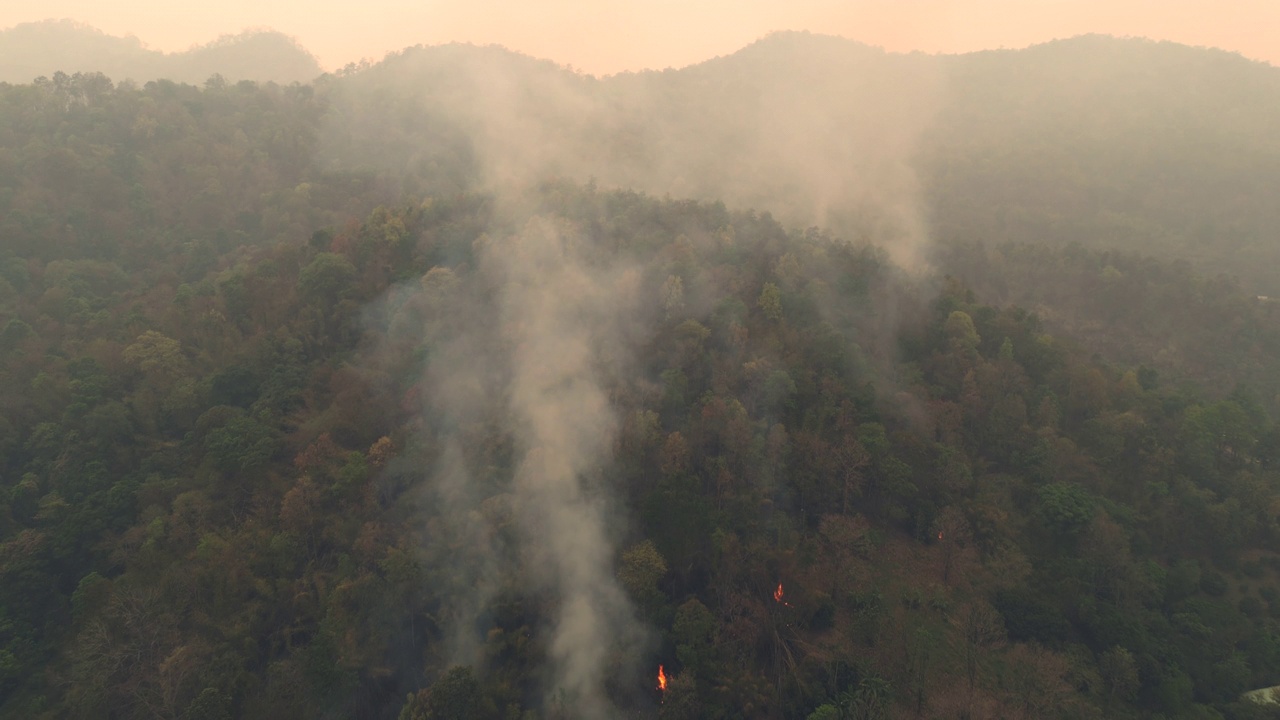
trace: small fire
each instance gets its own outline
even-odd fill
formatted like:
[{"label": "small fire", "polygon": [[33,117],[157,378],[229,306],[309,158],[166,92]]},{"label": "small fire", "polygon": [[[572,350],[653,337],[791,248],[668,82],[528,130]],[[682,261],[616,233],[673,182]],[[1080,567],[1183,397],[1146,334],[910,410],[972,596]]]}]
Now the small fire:
[{"label": "small fire", "polygon": [[937,536],[938,538],[938,540],[942,540],[944,536],[943,532],[941,531],[939,531]]},{"label": "small fire", "polygon": [[665,692],[667,685],[667,679],[662,665],[660,665],[658,670],[657,679],[657,687],[660,691]]},{"label": "small fire", "polygon": [[787,607],[791,607],[790,603],[784,600],[784,595],[783,586],[780,581],[773,594],[773,597],[775,601]]}]

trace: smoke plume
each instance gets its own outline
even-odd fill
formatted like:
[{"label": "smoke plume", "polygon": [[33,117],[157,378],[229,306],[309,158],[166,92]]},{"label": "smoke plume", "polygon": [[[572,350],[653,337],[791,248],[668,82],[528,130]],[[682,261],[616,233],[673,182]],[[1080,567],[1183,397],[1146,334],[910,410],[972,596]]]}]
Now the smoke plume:
[{"label": "smoke plume", "polygon": [[601,350],[620,341],[619,325],[630,294],[626,276],[609,268],[589,267],[579,250],[581,243],[576,233],[547,219],[534,219],[511,242],[493,245],[486,261],[500,266],[505,279],[501,312],[504,339],[511,345],[510,412],[519,460],[514,479],[515,502],[525,543],[523,558],[560,601],[550,646],[557,690],[566,693],[579,718],[605,718],[613,716],[604,688],[611,652],[618,643],[635,643],[640,639],[629,603],[612,571],[614,547],[607,528],[607,490],[602,471],[607,462],[617,422],[599,375]]},{"label": "smoke plume", "polygon": [[[627,665],[644,657],[646,637],[614,572],[618,512],[612,507],[609,470],[617,421],[609,393],[610,379],[626,370],[638,275],[608,258],[574,227],[558,220],[534,216],[517,232],[479,238],[475,243],[476,270],[466,284],[453,281],[452,271],[436,268],[422,280],[426,345],[432,348],[426,371],[427,415],[438,427],[432,483],[436,545],[448,546],[451,557],[435,559],[453,567],[442,613],[455,663],[479,663],[478,621],[499,593],[517,587],[548,605],[542,636],[548,667],[547,701],[571,717],[593,720],[619,716],[610,701],[609,683],[633,679],[638,668]],[[477,447],[510,446],[511,464],[506,470],[485,466]]]},{"label": "smoke plume", "polygon": [[[446,196],[455,190],[484,188],[504,207],[506,220],[530,217],[529,208],[515,209],[523,189],[555,177],[770,209],[788,224],[825,224],[850,240],[878,242],[901,265],[915,270],[925,263],[928,229],[911,156],[935,112],[939,76],[916,57],[891,55],[833,38],[788,35],[770,38],[737,54],[683,70],[596,79],[496,49],[459,46],[412,50],[335,86],[337,109],[325,134],[326,152],[336,166],[361,162],[401,179],[403,191]],[[475,272],[457,285],[448,270],[436,269],[422,283],[428,301],[443,304],[428,315],[449,328],[429,333],[429,416],[443,420],[433,472],[441,536],[455,537],[466,566],[450,592],[449,626],[458,662],[475,663],[479,646],[474,629],[485,608],[513,577],[553,605],[545,637],[551,695],[568,703],[567,712],[586,719],[613,717],[607,683],[628,673],[621,658],[641,658],[645,637],[613,572],[617,513],[610,511],[609,465],[617,419],[609,398],[609,377],[626,369],[635,310],[631,288],[637,281],[581,232],[554,219],[536,218],[514,231],[494,231],[472,247]],[[497,471],[469,460],[469,449],[494,442],[510,444],[510,466]],[[889,353],[895,343],[887,336],[874,341]]]}]

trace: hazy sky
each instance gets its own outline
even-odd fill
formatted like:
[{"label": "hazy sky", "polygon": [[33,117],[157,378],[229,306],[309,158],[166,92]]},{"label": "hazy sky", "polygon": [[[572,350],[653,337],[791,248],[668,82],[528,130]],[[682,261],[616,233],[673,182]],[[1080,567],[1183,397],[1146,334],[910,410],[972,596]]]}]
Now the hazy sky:
[{"label": "hazy sky", "polygon": [[249,28],[272,27],[294,36],[330,69],[361,58],[379,59],[387,52],[411,45],[461,41],[494,43],[601,75],[629,69],[677,67],[731,52],[773,30],[804,30],[839,35],[896,50],[956,52],[998,47],[1015,47],[1091,32],[1149,37],[1224,48],[1280,66],[1280,0],[216,0],[212,2],[176,2],[172,0],[0,0],[0,28],[48,18],[71,18],[116,35],[134,34],[156,50],[180,50]]}]

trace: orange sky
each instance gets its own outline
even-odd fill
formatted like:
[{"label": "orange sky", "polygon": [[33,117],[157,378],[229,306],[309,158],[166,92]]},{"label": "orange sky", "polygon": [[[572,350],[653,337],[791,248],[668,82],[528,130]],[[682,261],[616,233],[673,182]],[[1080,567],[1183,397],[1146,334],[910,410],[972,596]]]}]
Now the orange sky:
[{"label": "orange sky", "polygon": [[361,58],[379,59],[387,52],[411,45],[461,41],[494,43],[601,75],[629,69],[677,67],[731,52],[773,30],[804,30],[839,35],[896,50],[955,52],[998,47],[1016,47],[1089,32],[1139,36],[1224,48],[1280,66],[1280,0],[218,0],[198,3],[169,0],[0,0],[0,28],[48,18],[72,18],[116,35],[134,34],[156,50],[179,50],[248,28],[271,27],[294,36],[330,69]]}]

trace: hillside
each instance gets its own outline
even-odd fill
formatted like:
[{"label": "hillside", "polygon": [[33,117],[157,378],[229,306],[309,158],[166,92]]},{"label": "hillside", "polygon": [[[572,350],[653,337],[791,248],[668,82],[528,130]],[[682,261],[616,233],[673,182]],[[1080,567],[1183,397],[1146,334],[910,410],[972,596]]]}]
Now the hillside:
[{"label": "hillside", "polygon": [[[81,72],[0,87],[0,717],[484,720],[961,718],[1265,719],[1280,713],[1239,697],[1280,678],[1280,304],[1258,299],[1255,285],[1212,274],[1248,249],[1263,279],[1265,205],[1274,69],[1208,51],[1099,37],[961,58],[895,55],[832,38],[783,34],[694,68],[595,79],[498,48],[421,47],[308,84],[125,82]],[[1186,218],[1242,223],[1237,245],[1178,245]],[[1238,173],[1228,218],[1216,182]]]},{"label": "hillside", "polygon": [[[555,175],[745,206],[767,206],[787,223],[828,226],[848,236],[875,238],[906,264],[926,263],[929,245],[952,240],[1082,245],[1188,260],[1203,274],[1229,273],[1259,295],[1280,295],[1278,212],[1266,189],[1280,181],[1280,146],[1270,130],[1280,122],[1280,69],[1224,52],[1134,39],[1087,36],[1019,50],[948,56],[898,55],[837,38],[780,32],[728,56],[678,70],[593,78],[496,48],[453,46],[409,49],[361,72],[330,80],[335,106],[320,154],[343,165],[389,173],[410,187],[440,183],[436,155],[465,145],[467,157],[449,159],[447,175],[465,167],[470,182],[520,182]],[[230,81],[307,82],[321,73],[313,57],[278,33],[249,33],[169,56],[70,22],[26,24],[0,33],[0,81],[29,82],[37,76],[84,71],[143,81],[159,77],[198,85],[217,72]]]},{"label": "hillside", "polygon": [[[407,717],[462,717],[435,710],[454,692],[480,717],[605,717],[613,706],[651,717],[793,717],[871,702],[881,716],[990,717],[1148,717],[1210,707],[1251,718],[1234,696],[1280,673],[1275,633],[1275,429],[1248,393],[1213,402],[1164,388],[1148,370],[1105,365],[1049,335],[1023,310],[978,305],[958,286],[929,299],[876,251],[720,207],[547,185],[515,206],[471,195],[378,211],[341,231],[212,253],[196,268],[185,254],[12,264],[4,372],[5,402],[7,490],[2,547],[8,712],[40,718],[118,707],[122,716],[395,717],[407,692],[446,677],[408,703]],[[593,609],[571,630],[554,608],[578,597]],[[672,679],[660,709],[650,679],[660,663]],[[71,690],[55,701],[47,672]],[[646,651],[619,655],[612,642]]]},{"label": "hillside", "polygon": [[[1271,130],[1280,120],[1280,69],[1217,51],[1140,40],[1088,37],[1017,50],[957,56],[896,55],[837,38],[778,33],[732,55],[686,68],[592,79],[493,48],[445,47],[411,49],[341,83],[359,101],[340,130],[347,142],[379,138],[389,131],[414,152],[396,155],[396,163],[434,147],[439,123],[472,139],[476,174],[488,180],[557,174],[623,187],[769,208],[790,223],[820,225],[885,243],[897,260],[915,265],[927,260],[927,245],[954,240],[1086,245],[1188,260],[1203,274],[1231,273],[1260,295],[1280,294],[1276,208],[1269,191],[1280,178],[1280,146]],[[424,126],[387,128],[401,113],[431,118]],[[384,105],[363,103],[372,94],[400,108],[385,119]]]},{"label": "hillside", "polygon": [[1230,273],[1259,294],[1270,295],[1280,284],[1274,271],[1280,250],[1280,210],[1267,196],[1280,180],[1280,141],[1269,129],[1280,123],[1280,69],[1224,52],[1163,43],[1090,36],[1016,51],[981,53],[949,59],[949,97],[922,145],[921,167],[938,236],[943,239],[1072,243],[1187,260],[1202,274]]},{"label": "hillside", "polygon": [[232,82],[247,80],[282,83],[309,82],[323,73],[314,57],[288,37],[276,32],[250,32],[221,38],[209,44],[178,53],[164,53],[146,48],[138,39],[113,37],[87,26],[67,21],[47,21],[19,25],[0,32],[0,82],[29,83],[39,77],[51,77],[59,72],[69,75],[86,72],[103,74],[117,81],[130,79],[140,83],[160,79],[200,85],[217,73]]}]

